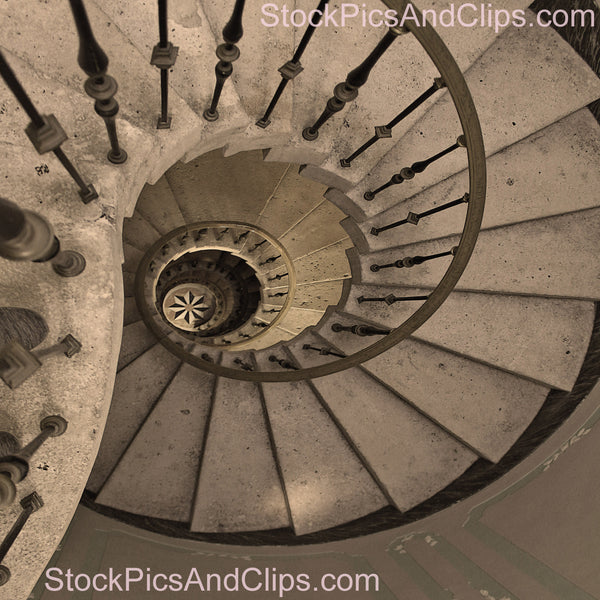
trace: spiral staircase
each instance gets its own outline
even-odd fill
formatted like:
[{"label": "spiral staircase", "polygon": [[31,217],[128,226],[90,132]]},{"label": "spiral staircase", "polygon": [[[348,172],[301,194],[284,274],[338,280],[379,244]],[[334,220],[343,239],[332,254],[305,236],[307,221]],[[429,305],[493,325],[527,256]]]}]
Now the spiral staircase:
[{"label": "spiral staircase", "polygon": [[[42,312],[53,340],[70,331],[83,343],[82,352],[70,361],[55,359],[17,390],[3,393],[2,427],[27,440],[46,414],[62,414],[70,424],[66,434],[47,443],[39,465],[20,486],[24,492],[38,490],[46,506],[32,517],[6,558],[12,572],[5,597],[25,599],[65,529],[85,486],[87,502],[99,511],[153,529],[169,524],[171,535],[222,541],[237,533],[258,544],[264,532],[279,531],[285,544],[356,521],[369,525],[369,516],[391,507],[402,514],[440,494],[475,464],[500,462],[542,410],[551,391],[574,388],[590,343],[600,293],[597,252],[600,222],[599,125],[586,106],[600,97],[599,78],[554,30],[537,26],[504,30],[452,28],[439,32],[463,74],[478,111],[487,160],[477,154],[477,117],[467,112],[452,80],[347,168],[339,163],[372,135],[373,128],[415,100],[449,66],[425,44],[418,29],[400,36],[377,63],[357,99],[323,125],[316,140],[302,139],[301,131],[318,117],[331,91],[380,39],[383,32],[358,25],[315,33],[303,59],[304,72],[291,80],[266,128],[255,125],[282,78],[276,69],[293,55],[302,31],[262,27],[256,6],[246,7],[240,57],[220,99],[218,120],[203,119],[214,85],[214,51],[230,13],[213,1],[172,3],[168,30],[180,53],[170,75],[170,129],[156,130],[159,96],[157,70],[148,63],[158,26],[154,7],[141,0],[91,0],[85,4],[96,35],[110,58],[109,72],[119,80],[117,129],[129,159],[119,166],[106,163],[106,136],[84,92],[70,7],[53,0],[31,6],[11,0],[1,5],[2,50],[35,103],[57,116],[71,137],[65,147],[98,192],[99,199],[83,205],[66,173],[32,148],[22,131],[28,120],[15,100],[3,94],[0,194],[51,219],[61,240],[86,255],[87,269],[78,277],[62,281],[38,264],[2,263],[3,303]],[[365,200],[401,168],[438,153],[461,135],[467,141],[422,170]],[[18,503],[0,514],[3,531],[9,529],[19,512]],[[476,244],[485,168],[488,172],[486,208]],[[511,8],[527,8],[528,2],[511,1]],[[47,528],[43,542],[35,532]]]}]

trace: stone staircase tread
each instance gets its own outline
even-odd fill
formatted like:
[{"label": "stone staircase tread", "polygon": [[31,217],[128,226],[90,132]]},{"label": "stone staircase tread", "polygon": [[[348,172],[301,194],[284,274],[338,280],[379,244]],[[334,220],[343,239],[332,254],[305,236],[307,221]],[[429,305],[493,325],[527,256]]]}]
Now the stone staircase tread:
[{"label": "stone staircase tread", "polygon": [[140,320],[142,318],[137,308],[135,298],[131,297],[124,297],[124,310],[123,325],[124,327],[130,324]]},{"label": "stone staircase tread", "polygon": [[[255,383],[219,378],[216,387],[214,404],[201,465],[190,527],[192,531],[216,532],[221,531],[245,531],[271,529],[289,526],[289,517],[271,449],[258,387]],[[225,366],[235,366],[229,357],[224,357]]]},{"label": "stone staircase tread", "polygon": [[[273,383],[261,383],[269,421],[276,447],[276,454],[283,480],[296,535],[301,535],[347,522],[375,511],[389,503],[320,403],[307,382]],[[313,509],[317,505],[321,507],[318,513]],[[259,362],[259,368],[267,368]],[[268,361],[263,356],[260,361]]]},{"label": "stone staircase tread", "polygon": [[186,223],[211,220],[228,221],[254,222],[284,173],[287,165],[263,162],[261,151],[248,152],[240,161],[240,157],[223,158],[219,151],[214,151],[198,158],[187,164],[179,163],[169,170],[166,176]]},{"label": "stone staircase tread", "polygon": [[[586,301],[464,292],[453,292],[436,313],[413,334],[414,338],[523,377],[558,389],[571,390],[580,371],[593,327],[595,310],[594,303]],[[352,288],[344,311],[380,326],[397,327],[411,315],[423,302],[399,302],[389,305],[384,302],[356,302],[357,297],[384,297],[391,293],[397,296],[424,296],[430,291],[417,288],[409,288],[399,291],[385,286],[359,285]]]},{"label": "stone staircase tread", "polygon": [[156,344],[117,374],[112,400],[101,445],[86,488],[95,493],[99,492],[142,423],[177,371],[181,362],[178,358],[171,354],[161,344]]},{"label": "stone staircase tread", "polygon": [[[596,251],[600,237],[600,209],[594,208],[574,213],[549,217],[530,222],[520,223],[480,232],[474,252],[464,273],[456,286],[456,290],[534,295],[593,300],[600,298],[600,288],[596,262]],[[433,287],[440,281],[449,263],[447,258],[432,260],[408,269],[391,268],[374,274],[370,269],[371,264],[387,264],[405,256],[428,255],[448,250],[459,241],[457,237],[428,241],[361,256],[361,282],[379,284],[385,278],[386,284],[400,284],[413,287]]]},{"label": "stone staircase tread", "polygon": [[158,240],[161,236],[160,232],[155,229],[140,213],[136,212],[131,217],[123,222],[123,239],[128,243],[143,252],[144,252]]},{"label": "stone staircase tread", "polygon": [[[400,344],[375,358],[362,364],[364,368],[393,389],[408,402],[458,438],[483,457],[496,462],[507,452],[537,413],[546,398],[549,388],[544,386],[412,339],[406,339]],[[365,345],[365,339],[347,332],[337,333],[331,332],[331,323],[353,324],[360,320],[337,314],[325,321],[318,333],[348,354],[355,352]],[[427,373],[428,385],[424,389],[422,385],[423,373]]]},{"label": "stone staircase tread", "polygon": [[166,177],[162,176],[154,185],[146,185],[143,190],[136,205],[136,211],[158,231],[162,236],[168,233],[172,230],[185,225],[186,223],[182,215]]},{"label": "stone staircase tread", "polygon": [[140,320],[123,327],[123,333],[117,369],[118,371],[127,366],[142,354],[155,345],[156,345],[156,338],[148,329],[143,321]]},{"label": "stone staircase tread", "polygon": [[214,383],[214,376],[188,365],[183,364],[133,439],[96,499],[99,504],[145,516],[185,522],[189,521],[199,464],[202,441],[209,411]]},{"label": "stone staircase tread", "polygon": [[[600,80],[566,42],[553,30],[539,27],[523,28],[509,27],[474,64],[464,75],[475,102],[483,131],[487,155],[491,155],[511,145],[586,106],[600,97]],[[454,107],[449,98],[444,96],[399,141],[349,194],[370,216],[383,211],[396,204],[399,198],[413,195],[464,169],[467,165],[465,151],[456,151],[433,164],[423,173],[403,184],[400,192],[384,191],[372,202],[363,201],[363,193],[388,181],[392,174],[415,161],[432,155],[452,144],[461,132]],[[540,62],[540,56],[552,56],[556,59]],[[529,21],[536,18],[528,12]],[[553,94],[546,93],[550,87]]]},{"label": "stone staircase tread", "polygon": [[[596,191],[600,185],[600,174],[597,167],[600,156],[600,126],[589,110],[584,108],[488,158],[487,163],[488,184],[482,230],[592,208],[600,204]],[[422,219],[417,226],[408,224],[381,233],[377,236],[370,235],[371,228],[384,226],[406,218],[409,212],[420,213],[462,197],[468,189],[468,171],[462,171],[364,222],[360,226],[372,251],[389,247],[444,237],[462,232],[466,213],[466,205],[460,205]]]},{"label": "stone staircase tread", "polygon": [[339,223],[346,216],[334,205],[325,201],[279,239],[280,242],[294,259],[316,252],[348,238],[347,233]]},{"label": "stone staircase tread", "polygon": [[[358,367],[341,373],[313,379],[311,383],[320,394],[323,400],[363,457],[399,510],[405,511],[432,496],[456,478],[478,458],[476,454],[402,400]],[[334,359],[303,348],[297,343],[291,352],[299,365],[306,367],[314,366]],[[322,338],[313,334],[304,338],[303,343],[309,343],[315,347],[324,347]],[[365,394],[368,389],[368,402]]]},{"label": "stone staircase tread", "polygon": [[257,221],[258,225],[277,238],[281,237],[298,224],[324,202],[323,195],[325,191],[324,186],[307,180],[299,175],[291,163],[273,193],[264,206]]}]

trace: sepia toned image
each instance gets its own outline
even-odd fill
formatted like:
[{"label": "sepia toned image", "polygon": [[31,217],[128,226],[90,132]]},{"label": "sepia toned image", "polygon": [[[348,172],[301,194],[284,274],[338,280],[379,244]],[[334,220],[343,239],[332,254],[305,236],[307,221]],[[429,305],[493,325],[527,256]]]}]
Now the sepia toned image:
[{"label": "sepia toned image", "polygon": [[438,600],[600,600],[600,315],[600,5],[597,0],[535,0],[471,3],[437,0],[293,1],[195,0],[6,0],[0,3],[0,536],[0,600],[85,600],[183,598]]}]

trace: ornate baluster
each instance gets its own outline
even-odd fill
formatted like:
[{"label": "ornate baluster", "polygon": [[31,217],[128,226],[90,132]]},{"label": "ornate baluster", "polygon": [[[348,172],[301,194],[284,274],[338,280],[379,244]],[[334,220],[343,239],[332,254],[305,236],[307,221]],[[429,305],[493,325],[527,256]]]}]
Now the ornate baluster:
[{"label": "ornate baluster", "polygon": [[223,229],[215,236],[216,241],[220,241],[227,232],[229,232],[229,228],[227,227]]},{"label": "ornate baluster", "polygon": [[230,19],[223,29],[222,33],[225,43],[218,46],[216,52],[217,57],[219,61],[215,67],[216,81],[211,104],[203,113],[204,118],[209,121],[215,121],[220,117],[217,108],[224,83],[233,71],[233,67],[232,63],[238,59],[240,55],[240,51],[236,44],[243,36],[242,18],[245,0],[236,0],[232,15]]},{"label": "ornate baluster", "polygon": [[20,342],[13,340],[0,348],[0,377],[12,390],[20,385],[42,366],[42,358],[57,354],[63,354],[70,358],[80,351],[82,346],[71,334],[69,334],[58,343],[44,350],[39,350],[31,351],[25,348]]},{"label": "ornate baluster", "polygon": [[264,261],[260,263],[259,262],[259,266],[264,266],[271,263],[275,262],[277,259],[281,258],[281,255],[277,255],[277,256],[270,257],[268,258]]},{"label": "ornate baluster", "polygon": [[319,25],[326,5],[328,4],[329,0],[320,0],[319,4],[316,10],[310,13],[316,12],[319,15],[316,21],[309,19],[309,24],[291,60],[278,69],[281,75],[282,79],[268,107],[263,116],[255,124],[262,128],[266,128],[271,122],[270,117],[289,81],[295,78],[303,69],[300,60],[315,30]]},{"label": "ornate baluster", "polygon": [[457,149],[462,147],[466,147],[466,140],[463,134],[457,138],[455,143],[437,154],[425,160],[416,162],[409,167],[402,169],[399,174],[394,174],[387,183],[372,191],[368,191],[364,193],[364,199],[369,201],[373,200],[378,193],[386,189],[392,185],[399,184],[406,180],[414,178],[415,174],[423,172],[429,165]]},{"label": "ornate baluster", "polygon": [[248,250],[248,253],[252,253],[265,243],[267,242],[266,238],[265,240],[255,244],[252,248]]},{"label": "ornate baluster", "polygon": [[262,309],[262,312],[266,314],[273,313],[279,313],[280,311],[280,309],[273,309],[265,310],[267,309]]},{"label": "ornate baluster", "polygon": [[375,298],[361,296],[356,298],[359,304],[365,302],[386,302],[389,306],[397,302],[407,301],[411,301],[428,300],[428,295],[420,296],[406,296],[402,297],[389,294],[388,296]]},{"label": "ornate baluster", "polygon": [[234,244],[239,245],[243,239],[244,240],[250,234],[250,230],[247,230],[241,234],[235,239],[234,240]]},{"label": "ornate baluster", "polygon": [[259,322],[254,322],[251,324],[255,327],[261,328],[265,328],[268,327],[268,324],[263,322],[257,321]]},{"label": "ornate baluster", "polygon": [[325,355],[325,356],[329,355],[334,356],[341,358],[345,358],[346,356],[345,354],[339,353],[327,348],[321,348],[315,347],[310,344],[304,344],[302,348],[305,350],[311,350],[319,352],[320,355]]},{"label": "ornate baluster", "polygon": [[288,276],[290,274],[286,273],[283,273],[285,274],[278,274],[272,277],[267,279],[267,281],[271,281],[280,280],[284,277]]},{"label": "ornate baluster", "polygon": [[292,363],[288,360],[284,359],[280,359],[278,358],[274,355],[270,355],[268,359],[271,362],[277,363],[280,366],[285,369],[294,370],[298,370],[298,367]]},{"label": "ornate baluster", "polygon": [[[27,522],[31,514],[40,509],[44,504],[41,498],[35,491],[22,499],[20,503],[23,509],[9,532],[0,545],[0,563],[4,560],[10,549]],[[10,580],[11,574],[10,570],[4,565],[0,564],[0,587],[4,585]]]},{"label": "ornate baluster", "polygon": [[157,129],[169,129],[172,121],[172,117],[168,115],[168,76],[169,70],[175,64],[179,48],[168,41],[167,12],[167,0],[158,0],[159,38],[159,42],[154,46],[151,59],[150,64],[160,69],[161,81],[161,113],[157,122]]},{"label": "ornate baluster", "polygon": [[336,332],[340,332],[344,331],[352,333],[359,336],[363,336],[386,335],[392,331],[388,329],[384,329],[366,325],[358,325],[344,326],[339,323],[334,323],[331,327],[332,331]]},{"label": "ornate baluster", "polygon": [[375,127],[375,135],[366,142],[348,157],[340,160],[341,166],[347,168],[351,166],[351,162],[379,140],[379,139],[392,137],[392,129],[415,110],[437,91],[446,86],[442,78],[435,78],[432,86],[422,94],[404,110],[398,114],[395,118],[385,125]]},{"label": "ornate baluster", "polygon": [[254,370],[252,366],[241,359],[242,358],[237,357],[239,358],[235,358],[233,362],[241,367],[242,370],[247,371],[252,371]]},{"label": "ornate baluster", "polygon": [[71,277],[79,275],[85,268],[86,262],[82,254],[71,250],[61,251],[59,239],[54,235],[52,227],[46,219],[37,213],[22,210],[14,203],[0,197],[0,256],[10,260],[40,262],[51,262],[54,272],[64,277]]},{"label": "ornate baluster", "polygon": [[120,108],[114,97],[118,88],[115,79],[107,74],[109,61],[106,55],[94,37],[84,5],[82,0],[69,0],[80,41],[78,59],[78,63],[81,69],[89,76],[84,85],[85,92],[95,100],[94,108],[97,114],[102,117],[105,123],[111,147],[107,154],[108,160],[114,164],[123,164],[127,159],[127,154],[124,149],[120,147],[116,129],[115,118]]},{"label": "ornate baluster", "polygon": [[347,103],[355,99],[358,95],[358,89],[367,82],[369,76],[371,71],[377,62],[397,37],[405,31],[401,28],[397,27],[391,27],[366,59],[356,68],[349,72],[345,81],[335,86],[334,91],[334,95],[329,99],[323,112],[314,124],[304,129],[302,133],[303,138],[308,141],[312,141],[318,138],[320,127],[324,124],[336,113],[342,110]]},{"label": "ornate baluster", "polygon": [[86,184],[77,170],[59,146],[69,138],[54,115],[40,115],[0,51],[0,74],[11,91],[23,108],[32,122],[24,130],[38,153],[42,154],[52,151],[80,188],[79,195],[84,203],[88,203],[92,200],[98,198],[98,194],[92,184]]},{"label": "ornate baluster", "polygon": [[369,267],[372,272],[377,272],[382,269],[394,267],[397,268],[410,268],[416,265],[419,265],[427,261],[446,256],[455,255],[458,247],[453,247],[450,251],[444,252],[426,256],[422,256],[406,257],[391,263],[380,265],[374,264]]},{"label": "ornate baluster", "polygon": [[[17,449],[12,453],[0,456],[0,473],[14,485],[22,481],[28,475],[30,466],[30,460],[34,454],[48,438],[61,436],[67,430],[67,421],[62,417],[58,415],[53,415],[43,418],[40,424],[40,433],[28,444],[21,449]],[[4,438],[11,435],[6,432],[0,432]]]},{"label": "ornate baluster", "polygon": [[370,229],[370,234],[376,236],[380,233],[400,226],[405,224],[409,224],[417,225],[422,218],[438,213],[463,203],[468,203],[469,199],[469,195],[467,192],[464,196],[458,199],[439,206],[421,213],[415,213],[409,212],[406,218],[378,228],[374,227]]},{"label": "ornate baluster", "polygon": [[278,292],[274,294],[269,294],[268,296],[269,298],[282,297],[286,296],[288,294],[287,290],[286,292]]}]

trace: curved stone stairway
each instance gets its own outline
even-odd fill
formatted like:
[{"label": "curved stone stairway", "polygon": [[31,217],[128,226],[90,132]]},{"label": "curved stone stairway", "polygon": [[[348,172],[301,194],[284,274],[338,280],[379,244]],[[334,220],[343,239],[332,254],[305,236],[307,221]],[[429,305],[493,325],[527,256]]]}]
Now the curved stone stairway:
[{"label": "curved stone stairway", "polygon": [[[465,153],[453,152],[416,177],[368,202],[362,195],[383,183],[402,166],[438,152],[461,132],[448,95],[441,92],[346,170],[338,162],[371,135],[373,126],[391,117],[428,87],[437,73],[413,36],[402,36],[380,61],[356,102],[326,124],[316,142],[303,142],[299,132],[318,115],[333,88],[381,37],[381,32],[356,26],[338,29],[334,42],[320,30],[311,42],[302,73],[283,97],[267,130],[254,126],[280,79],[275,68],[289,59],[298,40],[283,28],[264,29],[249,9],[233,77],[225,86],[216,123],[201,118],[212,91],[215,47],[228,16],[217,3],[173,3],[169,32],[181,51],[171,79],[172,130],[155,131],[158,91],[156,70],[148,64],[157,18],[142,0],[87,2],[96,35],[111,58],[109,73],[118,78],[121,110],[117,125],[130,160],[119,167],[105,165],[105,135],[83,90],[74,32],[31,38],[31,31],[47,31],[49,22],[72,23],[68,8],[53,0],[31,8],[9,0],[0,9],[7,26],[2,48],[22,82],[45,113],[55,113],[72,138],[68,150],[99,190],[100,200],[83,207],[67,177],[53,168],[41,190],[29,175],[40,160],[21,132],[27,122],[15,101],[6,98],[3,159],[8,165],[16,150],[29,171],[12,170],[0,182],[2,193],[26,208],[45,211],[72,246],[85,250],[89,268],[79,281],[43,283],[45,301],[72,307],[68,319],[54,310],[55,325],[89,331],[89,308],[114,332],[86,339],[78,367],[90,366],[98,376],[65,382],[60,411],[71,423],[68,431],[56,444],[55,472],[68,472],[68,452],[81,452],[81,472],[67,475],[70,503],[54,489],[56,475],[33,472],[29,482],[44,495],[46,506],[65,527],[94,456],[105,414],[120,327],[110,313],[121,314],[110,287],[120,259],[114,241],[123,234],[125,314],[119,369],[102,444],[88,486],[99,504],[138,515],[178,521],[195,532],[254,531],[289,527],[298,535],[330,528],[392,505],[403,512],[435,494],[462,474],[478,457],[498,462],[534,418],[551,389],[569,390],[577,378],[590,338],[599,288],[597,247],[600,219],[598,188],[599,126],[585,106],[600,96],[600,81],[551,28],[510,28],[498,35],[488,29],[453,28],[439,32],[465,74],[483,126],[489,176],[486,213],[476,250],[454,293],[430,320],[399,346],[351,370],[306,381],[257,383],[219,377],[195,368],[167,351],[138,318],[133,274],[145,250],[181,225],[214,220],[259,226],[287,250],[296,276],[296,292],[285,318],[268,331],[274,346],[263,349],[260,343],[205,349],[215,362],[235,369],[283,370],[270,356],[304,367],[336,359],[304,346],[348,355],[370,340],[330,329],[333,323],[396,326],[415,308],[413,303],[358,302],[356,298],[425,294],[438,284],[450,259],[433,260],[410,269],[371,270],[371,265],[446,251],[458,242],[466,209],[458,207],[373,237],[370,230],[463,196],[467,183]],[[63,531],[58,524],[43,553],[26,533],[12,555],[13,564],[29,563],[10,582],[16,598],[43,566]],[[37,396],[21,427],[24,438],[45,406],[42,381],[8,399],[16,407],[35,388]],[[19,297],[41,296],[36,286],[23,282],[13,302]],[[23,272],[20,264],[5,271],[9,279]],[[283,273],[275,262],[269,276]],[[6,529],[17,511],[6,513]],[[86,306],[92,283],[94,300]]]}]

